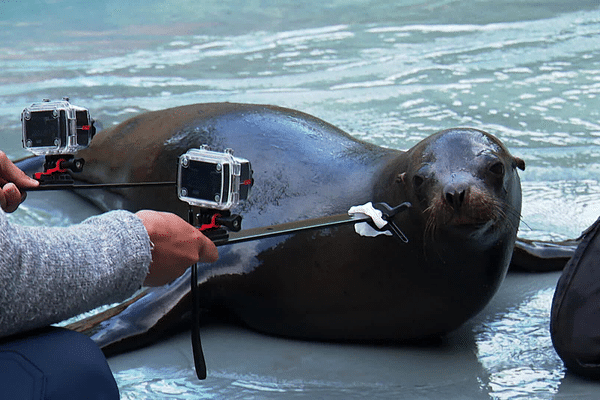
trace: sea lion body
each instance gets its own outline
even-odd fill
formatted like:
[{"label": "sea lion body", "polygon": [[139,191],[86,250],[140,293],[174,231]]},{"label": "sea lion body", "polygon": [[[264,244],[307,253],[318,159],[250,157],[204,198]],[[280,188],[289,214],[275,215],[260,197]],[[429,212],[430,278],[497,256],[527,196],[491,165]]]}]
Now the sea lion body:
[{"label": "sea lion body", "polygon": [[[521,190],[516,168],[524,166],[495,137],[475,129],[455,129],[439,132],[405,152],[383,148],[357,140],[337,128],[305,113],[271,106],[221,103],[193,105],[144,114],[96,136],[90,148],[78,154],[87,160],[82,179],[92,182],[110,182],[174,180],[177,157],[189,149],[207,143],[215,149],[233,148],[236,155],[251,160],[255,182],[249,200],[232,211],[242,214],[244,229],[346,212],[351,206],[369,202],[385,202],[392,206],[408,201],[413,205],[394,220],[410,241],[406,244],[388,236],[361,237],[349,226],[309,232],[221,247],[219,262],[203,267],[199,284],[204,308],[225,308],[249,326],[263,332],[294,337],[331,340],[409,340],[445,334],[461,325],[486,305],[506,275],[515,241],[521,206]],[[189,313],[189,272],[174,283],[153,291],[94,329],[104,347],[132,339],[131,347],[141,344],[140,337],[157,334]],[[115,198],[91,195],[106,208],[155,209],[186,215],[188,206],[178,200],[174,189],[126,189]]]}]

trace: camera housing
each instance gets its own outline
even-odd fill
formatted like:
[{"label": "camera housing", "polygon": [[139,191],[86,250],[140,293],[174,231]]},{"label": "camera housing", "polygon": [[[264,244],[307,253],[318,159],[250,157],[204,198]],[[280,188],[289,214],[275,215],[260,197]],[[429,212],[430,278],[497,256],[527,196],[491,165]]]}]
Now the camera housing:
[{"label": "camera housing", "polygon": [[40,103],[35,103],[24,109],[21,115],[22,127],[22,137],[23,147],[37,155],[46,155],[71,153],[83,148],[88,147],[96,131],[93,120],[90,116],[88,109],[70,104],[66,96],[62,101],[52,101],[45,99]]},{"label": "camera housing", "polygon": [[233,157],[233,150],[227,149],[223,152],[212,151],[208,146],[203,146],[199,149],[191,149],[179,157],[178,162],[177,190],[179,199],[193,206],[219,210],[227,210],[236,205],[241,201],[246,200],[253,182],[251,166],[249,160]]}]

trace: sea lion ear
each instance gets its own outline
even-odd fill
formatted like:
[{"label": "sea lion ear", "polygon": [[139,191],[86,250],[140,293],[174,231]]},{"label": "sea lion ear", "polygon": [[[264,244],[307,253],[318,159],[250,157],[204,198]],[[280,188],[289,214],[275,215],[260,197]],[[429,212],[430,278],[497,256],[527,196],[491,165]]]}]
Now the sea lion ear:
[{"label": "sea lion ear", "polygon": [[514,156],[514,160],[515,162],[517,167],[522,170],[525,170],[525,162],[521,158],[515,157]]},{"label": "sea lion ear", "polygon": [[396,183],[400,184],[404,184],[405,182],[405,178],[406,172],[402,172],[396,176]]}]

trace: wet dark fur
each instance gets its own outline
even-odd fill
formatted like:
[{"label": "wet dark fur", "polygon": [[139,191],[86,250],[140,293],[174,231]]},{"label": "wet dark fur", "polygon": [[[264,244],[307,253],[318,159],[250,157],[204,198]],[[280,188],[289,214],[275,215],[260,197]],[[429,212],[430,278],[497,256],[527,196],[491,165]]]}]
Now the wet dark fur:
[{"label": "wet dark fur", "polygon": [[[235,211],[243,213],[245,229],[306,218],[346,212],[350,206],[372,201],[396,205],[409,200],[414,206],[395,219],[409,239],[408,245],[389,237],[366,238],[356,235],[351,227],[341,227],[220,248],[220,261],[204,268],[200,282],[204,308],[225,308],[253,329],[285,336],[333,340],[407,340],[438,335],[452,331],[481,310],[493,296],[506,274],[515,241],[522,196],[516,169],[525,165],[510,154],[495,137],[474,129],[453,129],[433,135],[406,152],[384,149],[355,139],[323,121],[297,111],[270,106],[222,103],[194,105],[144,114],[96,136],[91,147],[81,154],[87,162],[83,178],[95,182],[173,180],[176,160],[186,149],[208,143],[219,149],[229,147],[252,162],[256,182],[248,202]],[[189,310],[189,272],[170,285],[150,291],[115,316],[85,326],[102,347],[118,346],[121,351],[160,337],[160,333],[181,321]],[[122,190],[116,198],[103,192],[89,193],[94,201],[109,209],[118,207],[168,210],[185,215],[186,209],[170,191]]]}]

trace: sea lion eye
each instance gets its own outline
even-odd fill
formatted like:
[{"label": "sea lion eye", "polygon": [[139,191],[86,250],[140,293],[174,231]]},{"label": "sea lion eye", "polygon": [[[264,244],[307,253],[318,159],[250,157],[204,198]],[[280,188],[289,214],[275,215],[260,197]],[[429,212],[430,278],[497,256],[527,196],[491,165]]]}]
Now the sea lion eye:
[{"label": "sea lion eye", "polygon": [[502,162],[498,161],[499,162],[494,163],[489,169],[492,173],[499,176],[503,176],[504,174],[504,166]]}]

